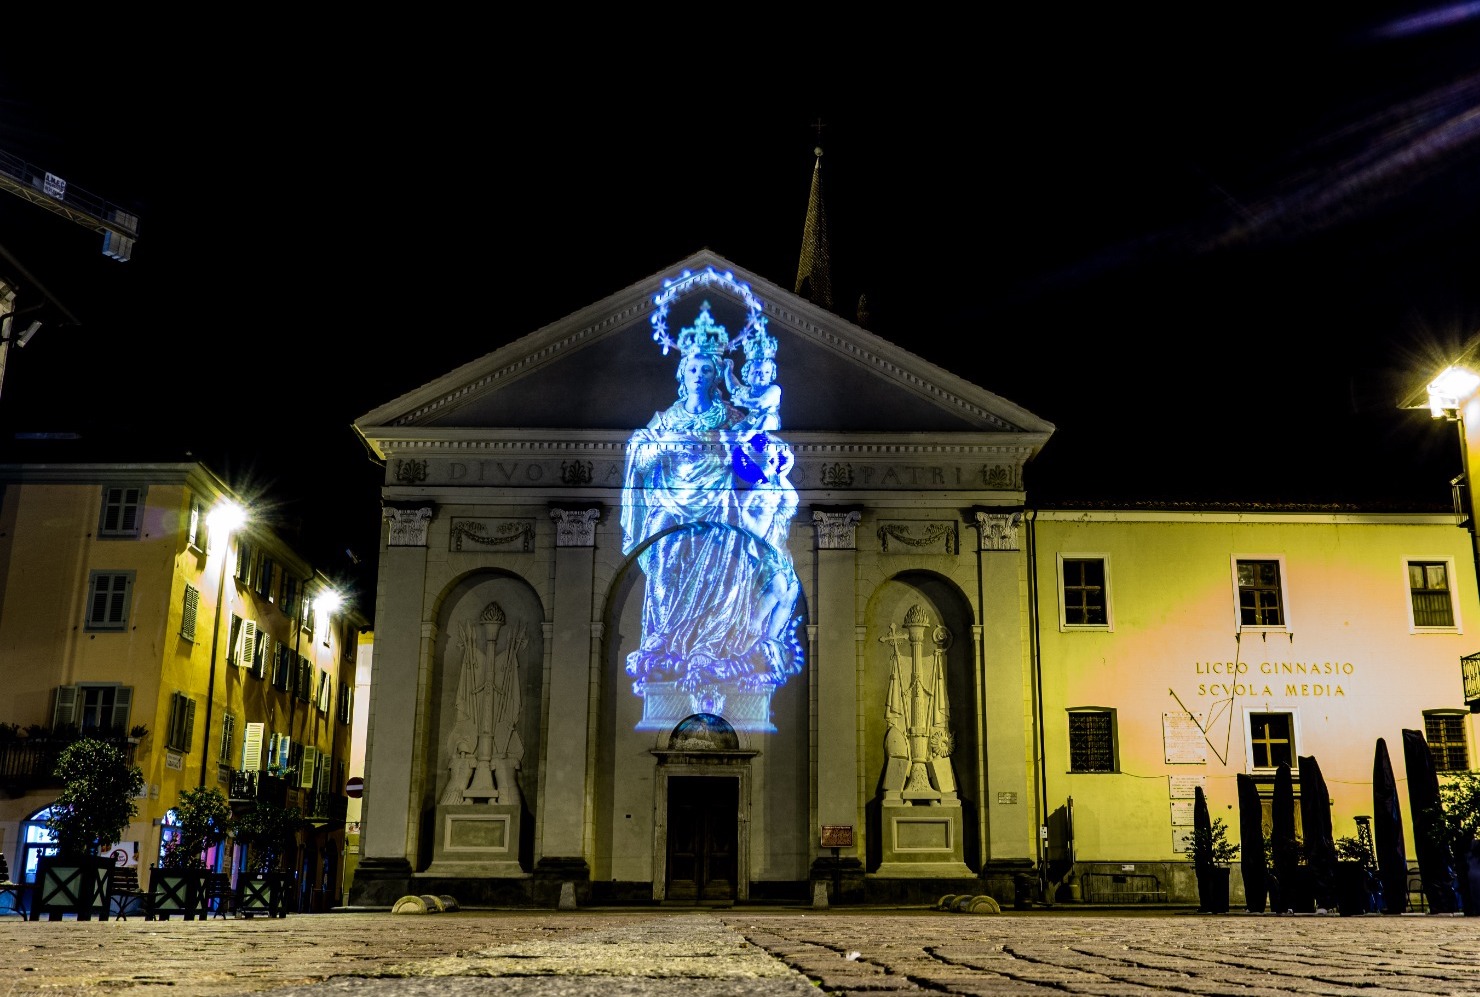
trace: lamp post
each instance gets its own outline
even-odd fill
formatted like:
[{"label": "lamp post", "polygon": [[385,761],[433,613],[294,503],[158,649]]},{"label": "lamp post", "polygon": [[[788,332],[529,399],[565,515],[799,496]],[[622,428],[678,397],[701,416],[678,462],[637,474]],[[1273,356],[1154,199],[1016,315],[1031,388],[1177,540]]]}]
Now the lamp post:
[{"label": "lamp post", "polygon": [[209,512],[207,519],[209,543],[214,547],[219,532],[221,540],[216,609],[210,651],[208,689],[206,697],[201,769],[199,785],[202,789],[206,784],[206,774],[211,762],[211,725],[219,634],[225,601],[225,586],[226,570],[229,559],[229,543],[231,535],[246,522],[246,511],[232,500],[224,500]]}]

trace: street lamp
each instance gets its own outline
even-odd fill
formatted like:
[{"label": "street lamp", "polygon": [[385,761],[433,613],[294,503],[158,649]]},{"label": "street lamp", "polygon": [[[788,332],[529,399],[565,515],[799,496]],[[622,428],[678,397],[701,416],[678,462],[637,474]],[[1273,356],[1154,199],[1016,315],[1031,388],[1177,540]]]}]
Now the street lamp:
[{"label": "street lamp", "polygon": [[247,520],[246,509],[228,498],[215,506],[207,516],[208,542],[211,547],[219,546],[220,556],[216,608],[210,651],[208,689],[206,700],[201,769],[199,787],[206,786],[206,774],[211,761],[211,719],[216,673],[216,663],[219,635],[225,601],[225,582],[227,565],[229,560],[229,542],[231,534],[240,528]]}]

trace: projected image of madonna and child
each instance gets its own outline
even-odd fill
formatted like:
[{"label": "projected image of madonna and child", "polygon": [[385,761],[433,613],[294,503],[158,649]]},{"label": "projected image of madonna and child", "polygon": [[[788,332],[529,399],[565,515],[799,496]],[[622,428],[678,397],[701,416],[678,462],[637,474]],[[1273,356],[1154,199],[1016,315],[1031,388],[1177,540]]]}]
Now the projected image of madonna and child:
[{"label": "projected image of madonna and child", "polygon": [[[629,438],[622,511],[625,554],[635,553],[645,579],[640,646],[627,656],[626,670],[645,706],[637,729],[668,729],[692,713],[711,713],[724,717],[736,730],[775,731],[770,714],[771,694],[803,667],[803,653],[797,637],[799,583],[787,545],[789,525],[799,502],[788,477],[793,460],[789,446],[778,437],[781,388],[775,384],[777,340],[766,333],[758,304],[744,290],[752,311],[743,333],[731,340],[704,301],[693,324],[671,339],[664,323],[670,297],[659,296],[652,324],[664,354],[678,349],[678,399]],[[728,354],[740,348],[746,357],[738,379]]]}]

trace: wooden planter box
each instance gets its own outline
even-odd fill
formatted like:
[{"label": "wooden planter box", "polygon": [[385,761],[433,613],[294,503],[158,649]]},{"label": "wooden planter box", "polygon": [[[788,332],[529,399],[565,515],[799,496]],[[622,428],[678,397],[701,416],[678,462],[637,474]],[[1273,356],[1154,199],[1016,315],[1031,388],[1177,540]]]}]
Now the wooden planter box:
[{"label": "wooden planter box", "polygon": [[285,917],[295,888],[294,873],[287,871],[277,871],[256,875],[244,875],[239,879],[236,903],[237,916],[250,918],[257,915],[280,918]]},{"label": "wooden planter box", "polygon": [[162,869],[152,865],[150,870],[146,920],[168,920],[173,916],[178,916],[185,920],[205,919],[207,915],[206,900],[206,888],[207,871],[190,869]]},{"label": "wooden planter box", "polygon": [[115,865],[109,856],[43,856],[38,861],[29,919],[36,922],[44,915],[51,921],[60,920],[66,914],[73,914],[78,920],[107,919],[110,878]]}]

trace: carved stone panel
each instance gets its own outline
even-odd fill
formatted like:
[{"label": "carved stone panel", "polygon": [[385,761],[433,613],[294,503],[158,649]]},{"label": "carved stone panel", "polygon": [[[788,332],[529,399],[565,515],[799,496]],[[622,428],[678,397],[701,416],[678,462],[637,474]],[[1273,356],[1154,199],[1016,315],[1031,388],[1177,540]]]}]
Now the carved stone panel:
[{"label": "carved stone panel", "polygon": [[531,519],[475,518],[456,518],[452,520],[449,543],[451,551],[496,550],[503,552],[527,553],[534,551],[535,531],[535,521]]},{"label": "carved stone panel", "polygon": [[903,554],[937,553],[954,554],[959,553],[959,541],[956,523],[947,521],[881,521],[877,531],[881,552],[887,554]]}]

